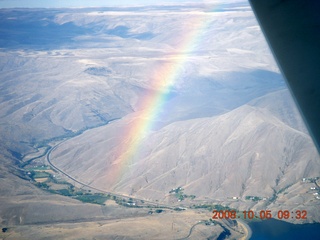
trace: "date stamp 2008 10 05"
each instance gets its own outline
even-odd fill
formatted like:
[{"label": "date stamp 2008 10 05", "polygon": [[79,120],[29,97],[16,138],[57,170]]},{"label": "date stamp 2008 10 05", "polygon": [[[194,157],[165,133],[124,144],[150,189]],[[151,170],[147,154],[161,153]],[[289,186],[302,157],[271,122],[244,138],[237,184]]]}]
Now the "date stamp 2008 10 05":
[{"label": "date stamp 2008 10 05", "polygon": [[307,218],[307,211],[305,210],[298,210],[294,211],[284,210],[280,210],[276,211],[276,214],[272,214],[271,210],[261,210],[255,213],[255,212],[251,210],[238,212],[235,210],[213,210],[213,214],[212,219],[235,219],[240,218],[252,220],[250,219],[262,219],[260,220],[275,218],[282,220],[280,219],[289,219],[306,220]]}]

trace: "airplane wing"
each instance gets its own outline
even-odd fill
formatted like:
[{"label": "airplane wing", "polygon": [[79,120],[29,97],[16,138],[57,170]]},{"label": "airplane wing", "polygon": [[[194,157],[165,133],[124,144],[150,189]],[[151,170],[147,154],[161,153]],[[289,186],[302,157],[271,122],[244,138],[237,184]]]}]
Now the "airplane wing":
[{"label": "airplane wing", "polygon": [[281,71],[295,100],[318,150],[320,153],[320,1],[316,0],[249,0],[249,1],[259,23]]}]

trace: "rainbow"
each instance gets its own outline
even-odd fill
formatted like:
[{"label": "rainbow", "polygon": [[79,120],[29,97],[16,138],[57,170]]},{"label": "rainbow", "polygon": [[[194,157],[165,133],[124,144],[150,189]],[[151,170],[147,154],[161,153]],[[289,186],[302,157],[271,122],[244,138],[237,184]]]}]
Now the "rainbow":
[{"label": "rainbow", "polygon": [[127,166],[131,162],[132,158],[138,154],[142,146],[142,141],[150,132],[160,112],[163,108],[166,102],[168,94],[167,94],[174,85],[177,79],[181,76],[183,68],[189,59],[191,52],[197,49],[210,22],[210,15],[203,12],[196,12],[194,13],[197,17],[197,21],[193,20],[188,27],[184,35],[179,37],[179,45],[156,70],[154,75],[151,78],[151,85],[155,91],[145,96],[143,96],[138,104],[138,109],[142,109],[134,119],[127,125],[123,131],[125,140],[121,142],[117,149],[116,158],[112,166],[112,177],[109,175],[108,182],[112,181],[113,185],[117,185],[126,171]]}]

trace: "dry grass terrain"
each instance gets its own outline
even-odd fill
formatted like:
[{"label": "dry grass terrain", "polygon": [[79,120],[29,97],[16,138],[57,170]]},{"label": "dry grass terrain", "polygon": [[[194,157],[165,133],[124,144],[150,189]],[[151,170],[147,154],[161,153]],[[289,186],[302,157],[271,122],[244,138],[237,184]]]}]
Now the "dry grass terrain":
[{"label": "dry grass terrain", "polygon": [[[0,211],[0,228],[7,228],[7,232],[0,232],[0,239],[94,239],[179,239],[188,236],[190,228],[201,221],[208,220],[212,217],[210,212],[206,210],[188,210],[176,212],[172,210],[165,209],[160,213],[155,212],[156,209],[146,208],[129,208],[121,206],[109,199],[104,206],[93,204],[85,204],[67,197],[54,194],[50,194],[36,187],[27,181],[20,178],[24,176],[18,170],[10,166],[12,160],[6,156],[1,155],[0,173],[4,180],[1,184]],[[194,227],[189,239],[201,239],[213,236],[218,236],[224,230],[218,225],[206,225],[202,223]],[[237,236],[238,232],[232,232],[233,236]],[[11,172],[6,171],[8,166]],[[147,213],[150,211],[154,212],[151,214]]]},{"label": "dry grass terrain", "polygon": [[[185,239],[188,235],[190,237],[186,239],[205,239],[210,237],[217,238],[223,230],[219,225],[211,225],[199,224],[194,227],[190,236],[189,231],[193,225],[197,224],[199,221],[210,218],[210,214],[206,213],[192,211],[178,212],[167,211],[159,214],[155,214],[139,217],[127,217],[110,220],[103,220],[91,222],[58,223],[37,225],[17,226],[10,228],[8,232],[0,235],[6,239],[92,239],[160,239]],[[236,238],[244,236],[232,230],[232,236]]]},{"label": "dry grass terrain", "polygon": [[[199,239],[216,238],[228,228],[233,239],[245,238],[247,233],[243,222],[231,229],[233,223],[221,220],[215,225],[208,221],[212,214],[207,210],[215,205],[224,209],[251,210],[308,210],[308,219],[303,222],[292,220],[296,223],[320,221],[320,190],[316,183],[320,184],[320,158],[268,48],[258,24],[247,2],[232,1],[224,4],[204,4],[168,6],[143,6],[131,8],[13,9],[0,9],[0,239],[184,239]],[[155,212],[160,204],[164,211]]]}]

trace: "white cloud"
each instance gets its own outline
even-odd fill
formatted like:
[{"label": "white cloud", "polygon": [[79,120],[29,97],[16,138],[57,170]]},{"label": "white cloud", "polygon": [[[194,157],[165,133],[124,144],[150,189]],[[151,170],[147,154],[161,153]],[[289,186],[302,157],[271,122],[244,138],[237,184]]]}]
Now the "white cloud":
[{"label": "white cloud", "polygon": [[0,0],[0,8],[26,7],[31,8],[39,8],[43,7],[47,8],[72,7],[96,7],[119,6],[125,6],[148,5],[155,5],[170,4],[191,3],[195,4],[200,3],[210,3],[215,4],[228,3],[243,2],[247,2],[247,0],[232,0],[228,1],[224,0],[161,0],[163,1],[155,0],[113,0],[109,1],[99,0],[67,0],[69,1],[59,0],[54,1],[48,0],[41,0],[43,1],[35,0],[24,0],[26,1],[18,0]]}]

